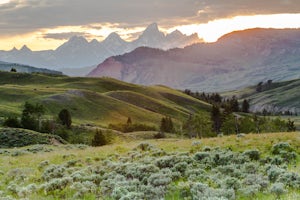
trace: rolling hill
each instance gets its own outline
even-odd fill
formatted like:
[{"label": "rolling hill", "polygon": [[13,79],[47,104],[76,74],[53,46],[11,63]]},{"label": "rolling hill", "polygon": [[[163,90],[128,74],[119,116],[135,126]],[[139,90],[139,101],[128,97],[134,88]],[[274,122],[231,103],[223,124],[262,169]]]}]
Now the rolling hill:
[{"label": "rolling hill", "polygon": [[251,105],[250,109],[255,112],[256,111],[260,111],[260,112],[264,109],[271,112],[282,112],[289,111],[293,113],[300,113],[300,78],[295,80],[280,82],[270,82],[269,84],[266,82],[262,83],[262,87],[261,91],[257,91],[257,85],[249,87],[244,89],[231,92],[224,93],[224,95],[230,96],[235,95],[242,99],[249,99]]},{"label": "rolling hill", "polygon": [[180,49],[179,48],[166,51],[151,48],[143,47],[138,48],[131,52],[120,56],[111,57],[107,59],[88,74],[91,77],[96,77],[109,76],[124,81],[144,85],[161,84],[169,86],[173,88],[197,90],[199,91],[212,92],[239,89],[270,79],[277,81],[290,80],[300,78],[300,29],[251,29],[243,31],[237,31],[224,36],[214,43],[203,43],[197,44]]},{"label": "rolling hill", "polygon": [[186,95],[179,91],[162,86],[141,86],[123,82],[109,78],[78,78],[63,76],[54,76],[42,74],[32,74],[18,73],[0,72],[0,112],[2,117],[14,114],[20,114],[25,101],[43,104],[46,109],[46,113],[49,118],[56,117],[61,109],[66,108],[70,110],[74,124],[93,124],[106,127],[109,123],[125,123],[130,116],[134,123],[144,123],[150,125],[158,126],[160,121],[163,116],[168,116],[172,117],[177,125],[188,117],[189,113],[196,112],[199,110],[206,111],[210,110],[210,105]]}]

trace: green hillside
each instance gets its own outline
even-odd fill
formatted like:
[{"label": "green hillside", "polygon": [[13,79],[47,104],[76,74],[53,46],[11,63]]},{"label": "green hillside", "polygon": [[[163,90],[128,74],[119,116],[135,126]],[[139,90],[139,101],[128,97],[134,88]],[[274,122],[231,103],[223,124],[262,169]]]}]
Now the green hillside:
[{"label": "green hillside", "polygon": [[0,72],[0,116],[5,117],[12,115],[20,115],[25,101],[42,104],[46,110],[46,114],[49,118],[56,117],[61,109],[66,108],[71,112],[73,123],[78,124],[92,124],[106,127],[111,123],[125,123],[129,116],[136,123],[144,123],[153,126],[158,126],[160,121],[163,116],[171,116],[174,120],[176,125],[188,118],[189,113],[197,112],[198,110],[209,111],[210,105],[186,95],[181,92],[162,86],[153,86],[149,87],[136,85],[123,82],[109,78],[85,78],[40,74],[33,74]]},{"label": "green hillside", "polygon": [[58,136],[55,135],[43,134],[33,131],[29,130],[12,128],[0,128],[0,148],[4,148],[19,147],[37,144],[62,144],[66,143],[65,141]]},{"label": "green hillside", "polygon": [[300,102],[299,104],[300,96],[300,79],[296,80],[281,82],[263,83],[261,91],[257,91],[258,86],[254,86],[250,87],[240,90],[232,92],[225,93],[226,96],[230,96],[235,95],[243,99],[249,99],[253,111],[261,111],[265,108],[267,111],[274,112],[280,112],[289,111],[293,113],[300,113]]}]

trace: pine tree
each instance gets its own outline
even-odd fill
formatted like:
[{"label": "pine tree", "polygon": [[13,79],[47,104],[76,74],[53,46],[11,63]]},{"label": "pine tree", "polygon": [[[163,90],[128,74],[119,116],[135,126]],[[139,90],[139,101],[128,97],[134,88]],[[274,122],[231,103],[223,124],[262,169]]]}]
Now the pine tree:
[{"label": "pine tree", "polygon": [[288,132],[292,132],[296,131],[296,128],[294,124],[294,121],[292,121],[289,119],[288,118],[287,126],[287,130]]},{"label": "pine tree", "polygon": [[239,106],[237,98],[234,96],[233,96],[230,101],[230,104],[232,112],[239,112]]},{"label": "pine tree", "polygon": [[248,100],[245,99],[243,102],[242,107],[242,112],[247,113],[249,113],[249,110],[250,106]]},{"label": "pine tree", "polygon": [[130,117],[128,117],[127,121],[127,125],[131,125],[132,123],[132,121]]},{"label": "pine tree", "polygon": [[211,113],[211,119],[213,123],[213,130],[218,134],[219,134],[222,123],[222,117],[219,106],[213,105]]},{"label": "pine tree", "polygon": [[107,144],[106,138],[105,137],[101,130],[98,130],[97,128],[97,130],[92,141],[92,146],[102,146]]},{"label": "pine tree", "polygon": [[59,113],[59,115],[58,115],[60,120],[62,124],[63,125],[64,125],[68,128],[70,128],[72,123],[71,116],[70,112],[66,109],[62,109]]}]

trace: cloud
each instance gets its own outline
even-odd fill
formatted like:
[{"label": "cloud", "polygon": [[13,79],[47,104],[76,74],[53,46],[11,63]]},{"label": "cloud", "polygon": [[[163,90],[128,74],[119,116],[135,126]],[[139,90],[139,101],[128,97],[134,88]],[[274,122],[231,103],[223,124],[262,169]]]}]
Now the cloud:
[{"label": "cloud", "polygon": [[53,28],[59,26],[87,26],[93,23],[116,23],[123,27],[136,26],[144,26],[156,21],[163,27],[169,27],[175,25],[194,23],[205,23],[211,20],[239,15],[263,14],[282,13],[300,13],[300,0],[266,0],[262,1],[244,0],[155,0],[151,1],[147,0],[86,0],[12,0],[8,3],[4,4],[0,4],[0,35],[18,34],[43,29]]},{"label": "cloud", "polygon": [[88,38],[92,37],[89,33],[79,32],[67,32],[65,33],[46,33],[42,35],[42,38],[47,39],[65,40],[67,40],[72,37],[75,36],[82,36],[86,38]]}]

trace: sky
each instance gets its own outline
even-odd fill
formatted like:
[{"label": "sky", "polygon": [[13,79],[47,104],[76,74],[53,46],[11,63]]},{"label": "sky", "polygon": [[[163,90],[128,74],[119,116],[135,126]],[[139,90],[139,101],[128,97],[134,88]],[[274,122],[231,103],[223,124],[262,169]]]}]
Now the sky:
[{"label": "sky", "polygon": [[25,44],[33,50],[55,49],[74,35],[83,36],[90,40],[95,38],[100,41],[112,32],[116,32],[124,39],[128,41],[135,39],[148,25],[154,22],[158,24],[161,31],[168,33],[177,29],[188,35],[196,33],[207,42],[213,42],[223,35],[232,31],[258,27],[265,28],[300,28],[300,0],[150,0],[41,0],[0,0],[0,49],[5,50],[9,50],[15,47],[20,48]]}]

